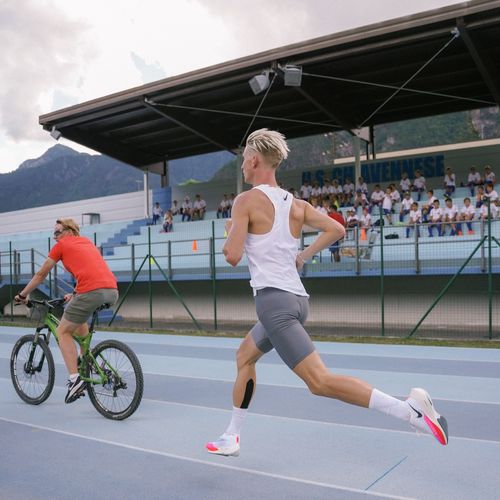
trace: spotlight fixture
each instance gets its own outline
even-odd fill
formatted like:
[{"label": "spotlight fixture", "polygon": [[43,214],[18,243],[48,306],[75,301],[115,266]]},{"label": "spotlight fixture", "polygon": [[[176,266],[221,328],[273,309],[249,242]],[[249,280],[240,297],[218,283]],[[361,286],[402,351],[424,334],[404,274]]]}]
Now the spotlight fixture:
[{"label": "spotlight fixture", "polygon": [[62,135],[62,133],[54,126],[53,125],[51,131],[50,129],[50,134],[55,140],[59,140]]},{"label": "spotlight fixture", "polygon": [[287,65],[282,68],[284,79],[284,86],[290,86],[299,87],[301,86],[302,72],[302,67],[298,66],[291,65]]},{"label": "spotlight fixture", "polygon": [[251,78],[248,82],[254,94],[257,95],[259,94],[268,88],[270,84],[269,75],[269,71],[266,70],[262,73]]}]

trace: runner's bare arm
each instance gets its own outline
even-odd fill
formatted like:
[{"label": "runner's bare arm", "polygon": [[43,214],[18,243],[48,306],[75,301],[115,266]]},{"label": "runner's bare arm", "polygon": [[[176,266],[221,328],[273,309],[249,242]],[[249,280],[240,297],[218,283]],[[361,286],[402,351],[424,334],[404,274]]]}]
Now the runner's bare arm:
[{"label": "runner's bare arm", "polygon": [[233,266],[237,265],[241,259],[243,254],[245,241],[248,233],[249,217],[248,193],[242,193],[236,197],[236,198],[232,208],[230,229],[229,230],[227,239],[223,247],[223,252],[228,263]]},{"label": "runner's bare arm", "polygon": [[345,236],[345,228],[338,222],[314,209],[309,203],[305,203],[304,216],[304,224],[313,227],[321,232],[311,245],[310,245],[299,254],[299,258],[305,261],[309,260],[317,253]]}]

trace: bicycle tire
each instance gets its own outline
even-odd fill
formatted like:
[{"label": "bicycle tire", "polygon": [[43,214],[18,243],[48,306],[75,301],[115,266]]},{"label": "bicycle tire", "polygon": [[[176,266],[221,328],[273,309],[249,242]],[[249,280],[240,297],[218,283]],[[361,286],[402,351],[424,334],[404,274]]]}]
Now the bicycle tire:
[{"label": "bicycle tire", "polygon": [[[95,346],[92,350],[93,355],[102,370],[107,371],[108,377],[106,383],[94,384],[88,384],[87,391],[90,400],[98,412],[105,417],[112,420],[123,420],[131,416],[138,408],[142,399],[144,383],[142,368],[136,354],[125,344],[116,340],[106,340]],[[87,367],[87,377],[97,378],[96,370],[92,365]],[[118,373],[118,377],[105,367],[105,358]]]},{"label": "bicycle tire", "polygon": [[[18,339],[12,350],[10,361],[10,368],[11,378],[15,389],[20,398],[26,403],[34,405],[38,405],[44,402],[50,395],[54,387],[55,375],[55,366],[52,354],[45,340],[39,336],[34,352],[32,369],[28,372],[26,367],[34,341],[36,335],[30,334]],[[42,355],[45,356],[42,363]],[[24,380],[20,377],[24,376]]]}]

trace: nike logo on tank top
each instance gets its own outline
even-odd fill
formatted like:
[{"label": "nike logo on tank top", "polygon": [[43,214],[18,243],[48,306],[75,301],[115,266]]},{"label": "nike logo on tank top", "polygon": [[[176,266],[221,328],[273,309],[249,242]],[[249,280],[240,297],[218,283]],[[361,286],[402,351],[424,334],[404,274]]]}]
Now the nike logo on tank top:
[{"label": "nike logo on tank top", "polygon": [[288,196],[288,192],[280,188],[267,185],[260,185],[253,187],[264,193],[270,200],[274,207],[274,222],[271,230],[265,234],[254,234],[248,233],[245,243],[245,250],[251,277],[250,284],[255,295],[257,290],[268,287],[276,288],[302,296],[309,297],[302,283],[296,267],[296,257],[299,247],[299,239],[294,237],[290,231],[290,211],[293,200],[293,196]]}]

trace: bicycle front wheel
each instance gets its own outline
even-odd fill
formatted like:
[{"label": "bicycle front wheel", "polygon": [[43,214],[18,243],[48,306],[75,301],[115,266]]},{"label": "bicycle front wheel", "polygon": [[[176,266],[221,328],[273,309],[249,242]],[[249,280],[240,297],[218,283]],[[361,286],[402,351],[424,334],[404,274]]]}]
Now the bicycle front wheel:
[{"label": "bicycle front wheel", "polygon": [[54,386],[55,372],[55,366],[52,354],[47,344],[43,338],[40,336],[35,344],[34,340],[36,335],[25,335],[19,339],[14,346],[11,356],[10,363],[10,367],[11,377],[15,390],[22,400],[29,404],[38,405],[45,401],[50,395]]},{"label": "bicycle front wheel", "polygon": [[[106,340],[97,345],[92,352],[100,371],[104,373],[104,379],[101,383],[88,385],[87,392],[92,403],[99,413],[105,417],[114,420],[122,420],[127,418],[135,412],[141,402],[144,383],[142,369],[138,359],[134,352],[125,344],[116,340]],[[101,377],[95,364],[87,367],[87,376],[94,379]]]}]

